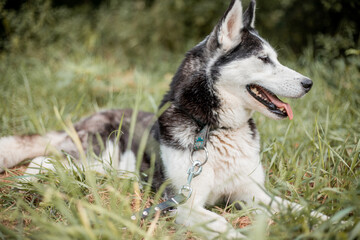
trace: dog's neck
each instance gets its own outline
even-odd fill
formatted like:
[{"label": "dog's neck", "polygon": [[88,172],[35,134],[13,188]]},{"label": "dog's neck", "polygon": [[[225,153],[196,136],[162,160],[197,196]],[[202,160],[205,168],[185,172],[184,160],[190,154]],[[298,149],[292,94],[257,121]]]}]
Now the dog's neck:
[{"label": "dog's neck", "polygon": [[220,108],[217,110],[218,114],[218,123],[219,127],[237,129],[242,127],[247,124],[252,115],[253,111],[249,109],[245,108],[244,103],[238,96],[225,88],[221,86],[217,86],[216,88],[220,102]]}]

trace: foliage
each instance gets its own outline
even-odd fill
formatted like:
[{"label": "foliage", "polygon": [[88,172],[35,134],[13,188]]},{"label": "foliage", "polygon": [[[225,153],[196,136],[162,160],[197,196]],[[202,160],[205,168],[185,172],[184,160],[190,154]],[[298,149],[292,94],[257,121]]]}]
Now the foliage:
[{"label": "foliage", "polygon": [[[227,1],[183,0],[168,1],[164,0],[126,0],[122,1],[108,0],[100,4],[98,0],[88,1],[80,1],[76,4],[65,0],[35,0],[22,3],[6,1],[0,4],[0,17],[2,21],[0,32],[6,38],[5,47],[12,49],[27,46],[19,41],[26,41],[30,48],[55,42],[65,38],[71,42],[86,43],[91,49],[104,50],[113,45],[121,55],[125,55],[133,65],[134,59],[153,49],[163,48],[172,52],[183,52],[191,45],[202,40],[212,29],[228,5]],[[288,46],[291,50],[299,54],[305,46],[312,45],[315,55],[321,55],[331,59],[342,57],[346,57],[350,50],[351,54],[358,52],[360,44],[359,31],[360,2],[356,1],[328,0],[317,1],[307,0],[288,0],[284,1],[266,0],[258,0],[257,26],[263,35],[270,39],[276,45]],[[72,31],[68,32],[64,24],[58,25],[59,20],[72,26]],[[250,2],[245,0],[244,7]]]},{"label": "foliage", "polygon": [[[360,6],[358,1],[344,0],[324,0],[320,1],[304,0],[288,0],[286,1],[262,1],[258,3],[263,13],[259,14],[259,21],[266,34],[277,42],[290,45],[295,52],[299,53],[306,45],[310,44],[314,46],[313,50],[316,55],[325,53],[323,50],[327,51],[325,57],[330,58],[345,56],[344,52],[348,49],[360,47],[359,31],[360,27],[359,22]],[[331,40],[331,48],[329,48],[328,40]]]}]

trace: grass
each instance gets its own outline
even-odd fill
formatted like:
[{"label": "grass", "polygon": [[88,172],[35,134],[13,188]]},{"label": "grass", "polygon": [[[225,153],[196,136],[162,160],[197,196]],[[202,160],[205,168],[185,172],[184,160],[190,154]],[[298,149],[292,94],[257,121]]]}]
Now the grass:
[{"label": "grass", "polygon": [[[242,227],[242,231],[252,239],[360,239],[360,112],[359,57],[355,56],[331,61],[313,58],[306,50],[300,58],[288,57],[283,62],[314,79],[314,87],[303,99],[290,100],[295,116],[293,121],[274,121],[255,113],[255,119],[262,137],[262,161],[266,170],[266,185],[273,193],[306,206],[301,212],[292,212],[288,209],[270,217],[254,215],[252,209],[235,210],[233,205],[212,208],[216,212],[223,215],[236,227]],[[119,46],[110,44],[100,37],[107,33],[107,29],[87,28],[86,15],[74,15],[62,9],[58,11],[66,16],[53,30],[64,37],[59,40],[40,41],[41,47],[36,47],[37,40],[30,37],[24,41],[17,41],[15,36],[9,50],[0,53],[0,136],[39,133],[63,129],[63,125],[54,112],[59,111],[62,118],[75,122],[85,116],[101,109],[114,108],[134,108],[138,102],[138,109],[155,112],[158,104],[168,88],[171,78],[182,58],[180,54],[168,52],[160,47],[145,53],[143,58],[128,59]],[[118,177],[115,169],[109,169],[107,176],[89,172],[75,172],[57,165],[57,171],[39,177],[39,183],[25,183],[20,181],[22,169],[12,170],[2,177],[0,184],[0,239],[202,239],[183,227],[175,224],[172,217],[158,217],[153,220],[134,222],[129,219],[133,212],[159,200],[158,194],[139,191],[138,180]],[[330,221],[322,222],[308,214],[312,208],[331,216]],[[109,24],[115,20],[98,10],[101,24]],[[78,28],[80,32],[76,35],[71,28]],[[41,31],[50,32],[44,24]]]}]

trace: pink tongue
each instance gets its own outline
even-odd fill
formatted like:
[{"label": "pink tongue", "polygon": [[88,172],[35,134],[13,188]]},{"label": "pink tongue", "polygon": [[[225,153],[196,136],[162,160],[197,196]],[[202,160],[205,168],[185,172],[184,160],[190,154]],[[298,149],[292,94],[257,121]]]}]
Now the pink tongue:
[{"label": "pink tongue", "polygon": [[293,113],[291,108],[289,104],[287,103],[285,103],[278,99],[277,97],[267,93],[268,92],[264,91],[266,95],[271,101],[274,104],[279,108],[283,107],[285,110],[290,120],[294,119],[293,118]]}]

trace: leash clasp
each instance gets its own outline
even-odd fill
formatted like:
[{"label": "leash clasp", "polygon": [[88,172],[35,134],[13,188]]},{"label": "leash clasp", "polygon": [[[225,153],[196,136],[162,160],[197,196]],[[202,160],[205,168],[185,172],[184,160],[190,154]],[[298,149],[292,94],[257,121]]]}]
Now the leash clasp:
[{"label": "leash clasp", "polygon": [[196,160],[197,161],[193,161],[193,163],[191,167],[189,168],[187,172],[188,176],[187,180],[187,184],[183,185],[179,191],[179,194],[182,194],[186,196],[188,200],[191,196],[192,192],[191,183],[193,179],[194,178],[198,176],[202,171],[202,165],[206,162],[202,163],[201,162]]},{"label": "leash clasp", "polygon": [[192,193],[192,189],[190,185],[186,184],[187,185],[183,185],[179,191],[179,194],[184,194],[182,195],[186,196],[186,200],[187,200],[191,197]]}]

